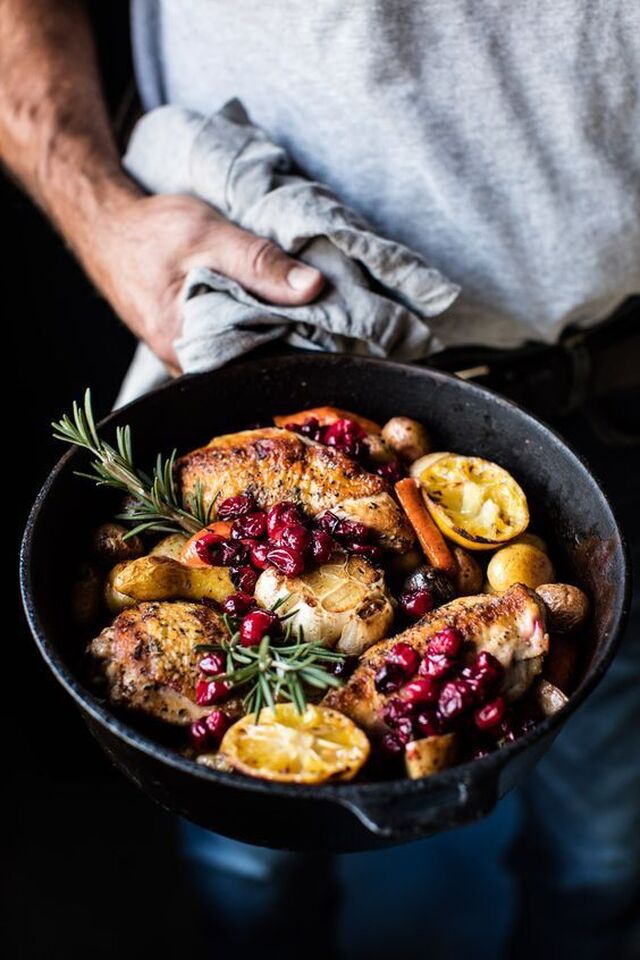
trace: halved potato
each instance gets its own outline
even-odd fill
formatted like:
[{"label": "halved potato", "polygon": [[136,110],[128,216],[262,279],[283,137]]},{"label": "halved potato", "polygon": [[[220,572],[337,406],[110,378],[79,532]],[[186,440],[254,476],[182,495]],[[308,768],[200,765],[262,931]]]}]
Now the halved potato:
[{"label": "halved potato", "polygon": [[413,779],[420,778],[431,775],[452,765],[455,761],[457,753],[456,735],[452,733],[441,735],[435,735],[407,743],[405,747],[405,765],[408,776]]},{"label": "halved potato", "polygon": [[105,604],[108,610],[113,613],[118,613],[125,609],[136,605],[137,600],[117,590],[115,586],[115,579],[127,565],[126,561],[115,565],[109,573],[105,581],[103,596]]},{"label": "halved potato", "polygon": [[146,556],[125,564],[114,572],[112,587],[115,592],[128,598],[132,598],[134,602],[176,599],[189,599],[194,600],[209,599],[221,602],[235,590],[227,567],[190,568],[168,557],[160,556]]},{"label": "halved potato", "polygon": [[154,556],[163,556],[179,561],[184,547],[187,542],[188,538],[185,534],[176,533],[166,536],[161,540],[149,551],[149,555]]}]

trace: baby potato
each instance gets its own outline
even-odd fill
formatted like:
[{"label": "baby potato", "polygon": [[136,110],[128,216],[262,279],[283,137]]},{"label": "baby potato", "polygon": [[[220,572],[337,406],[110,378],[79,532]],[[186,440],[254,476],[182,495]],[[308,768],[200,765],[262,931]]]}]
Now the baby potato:
[{"label": "baby potato", "polygon": [[545,540],[537,535],[529,532],[525,532],[514,539],[511,543],[514,544],[525,544],[533,546],[545,553],[548,553],[548,548]]},{"label": "baby potato", "polygon": [[483,574],[482,569],[476,560],[466,550],[459,546],[455,546],[451,548],[457,565],[457,571],[456,584],[458,595],[465,596],[469,596],[478,594],[482,592],[483,578]]},{"label": "baby potato", "polygon": [[487,569],[487,577],[490,587],[497,592],[502,592],[517,583],[521,583],[534,590],[538,585],[551,582],[554,576],[554,569],[548,556],[536,547],[521,543],[509,545],[497,551],[490,560]]},{"label": "baby potato", "polygon": [[536,685],[534,691],[535,701],[544,716],[550,716],[556,713],[568,703],[568,698],[564,692],[552,683],[545,679],[540,679]]},{"label": "baby potato", "polygon": [[585,622],[588,616],[590,604],[588,598],[584,592],[573,585],[557,583],[543,583],[536,587],[536,592],[543,600],[547,609],[550,632],[571,633],[580,628]]},{"label": "baby potato", "polygon": [[382,438],[380,434],[367,434],[364,441],[370,459],[377,463],[382,464],[390,462],[394,459],[394,454],[392,450]]},{"label": "baby potato", "polygon": [[135,602],[174,599],[188,599],[195,600],[210,599],[220,602],[235,590],[227,567],[213,567],[191,568],[168,557],[158,556],[145,556],[123,565],[113,578],[113,588],[119,593],[134,599]]},{"label": "baby potato", "polygon": [[179,561],[184,547],[188,540],[186,535],[179,533],[175,533],[165,537],[156,544],[149,552],[149,556],[162,556]]},{"label": "baby potato", "polygon": [[142,540],[136,535],[125,537],[128,532],[126,526],[113,522],[101,524],[95,532],[92,543],[93,551],[97,559],[104,563],[109,565],[134,559],[142,555],[144,551]]},{"label": "baby potato", "polygon": [[127,608],[136,605],[137,600],[119,591],[115,586],[115,580],[123,569],[127,566],[127,562],[120,562],[110,571],[104,584],[103,599],[108,610],[113,613],[118,613]]},{"label": "baby potato", "polygon": [[102,590],[102,578],[94,567],[88,564],[83,564],[78,572],[78,576],[72,588],[72,609],[74,618],[78,624],[84,626],[89,624],[97,618],[101,610]]},{"label": "baby potato", "polygon": [[405,462],[412,462],[426,455],[431,449],[431,443],[429,435],[425,427],[417,421],[407,417],[399,416],[390,419],[382,429],[382,438],[395,455]]},{"label": "baby potato", "polygon": [[431,775],[455,763],[457,748],[455,733],[450,733],[443,735],[435,735],[407,743],[405,750],[405,766],[407,774],[411,779],[416,779]]}]

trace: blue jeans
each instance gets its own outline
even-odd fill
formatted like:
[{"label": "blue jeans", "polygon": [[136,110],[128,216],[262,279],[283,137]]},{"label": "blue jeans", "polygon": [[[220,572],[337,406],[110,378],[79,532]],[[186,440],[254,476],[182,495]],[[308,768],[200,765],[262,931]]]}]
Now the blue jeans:
[{"label": "blue jeans", "polygon": [[[635,595],[631,619],[616,660],[596,691],[567,725],[546,756],[515,796],[507,797],[485,822],[399,849],[338,857],[298,855],[259,849],[229,841],[187,824],[182,825],[182,848],[210,922],[235,945],[256,946],[263,956],[284,959],[303,949],[314,956],[388,957],[392,952],[405,958],[494,960],[499,957],[527,960],[579,958],[583,960],[638,960],[640,956],[640,594]],[[610,492],[634,555],[635,569],[640,569],[640,487],[631,449],[607,449],[596,442],[582,421],[560,427],[586,455]]]}]

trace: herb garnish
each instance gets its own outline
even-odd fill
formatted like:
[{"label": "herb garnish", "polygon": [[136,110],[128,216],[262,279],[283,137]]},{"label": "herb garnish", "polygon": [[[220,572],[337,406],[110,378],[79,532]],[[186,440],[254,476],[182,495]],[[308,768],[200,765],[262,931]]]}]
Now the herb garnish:
[{"label": "herb garnish", "polygon": [[176,449],[168,457],[158,456],[151,474],[134,467],[130,426],[116,428],[116,448],[100,439],[97,433],[92,409],[90,389],[86,389],[82,407],[74,401],[71,416],[65,414],[59,421],[52,424],[55,438],[89,450],[93,454],[92,473],[75,472],[80,476],[87,477],[101,486],[109,486],[127,493],[133,498],[133,503],[117,518],[136,525],[126,536],[148,531],[168,533],[179,532],[195,533],[210,522],[214,502],[205,506],[201,484],[196,486],[195,495],[185,504],[175,483],[174,470]]},{"label": "herb garnish", "polygon": [[224,640],[215,648],[227,655],[226,672],[215,677],[216,680],[227,680],[235,687],[249,687],[242,701],[248,713],[255,713],[258,723],[261,710],[266,706],[273,707],[278,700],[287,700],[294,704],[298,713],[303,714],[307,706],[305,686],[321,690],[344,685],[342,681],[324,668],[323,663],[342,662],[346,655],[316,643],[305,641],[302,628],[294,632],[288,623],[283,635],[274,640],[267,634],[258,645],[246,647],[240,644],[236,621],[224,614],[223,619],[230,635],[229,640]]}]

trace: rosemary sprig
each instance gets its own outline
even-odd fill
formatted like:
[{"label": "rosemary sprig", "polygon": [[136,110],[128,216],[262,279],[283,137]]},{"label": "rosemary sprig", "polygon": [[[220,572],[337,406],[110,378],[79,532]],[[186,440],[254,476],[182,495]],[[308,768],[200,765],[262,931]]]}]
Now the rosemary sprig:
[{"label": "rosemary sprig", "polygon": [[239,642],[239,634],[232,619],[224,616],[225,623],[230,635],[229,639],[222,641],[219,647],[226,655],[227,669],[215,679],[229,681],[233,687],[247,688],[242,701],[248,713],[256,713],[256,723],[264,706],[271,707],[279,700],[287,700],[293,703],[300,714],[304,713],[307,705],[305,686],[321,690],[342,686],[342,681],[324,668],[323,664],[343,660],[346,655],[314,643],[304,641],[301,629],[292,643],[288,643],[292,634],[291,625],[287,625],[284,635],[275,642],[267,634],[258,646],[244,647]]},{"label": "rosemary sprig", "polygon": [[129,494],[133,499],[132,504],[117,518],[136,525],[127,533],[127,537],[146,531],[169,533],[182,532],[195,533],[210,522],[214,501],[205,506],[201,484],[197,485],[194,496],[184,504],[175,482],[174,468],[176,455],[175,449],[168,457],[158,455],[153,471],[149,474],[134,466],[131,431],[129,426],[116,428],[116,448],[98,437],[93,414],[90,389],[86,389],[82,406],[74,401],[71,415],[64,415],[59,421],[52,424],[55,438],[86,449],[93,455],[90,473],[76,472],[80,476],[87,477],[101,486],[109,486]]}]

